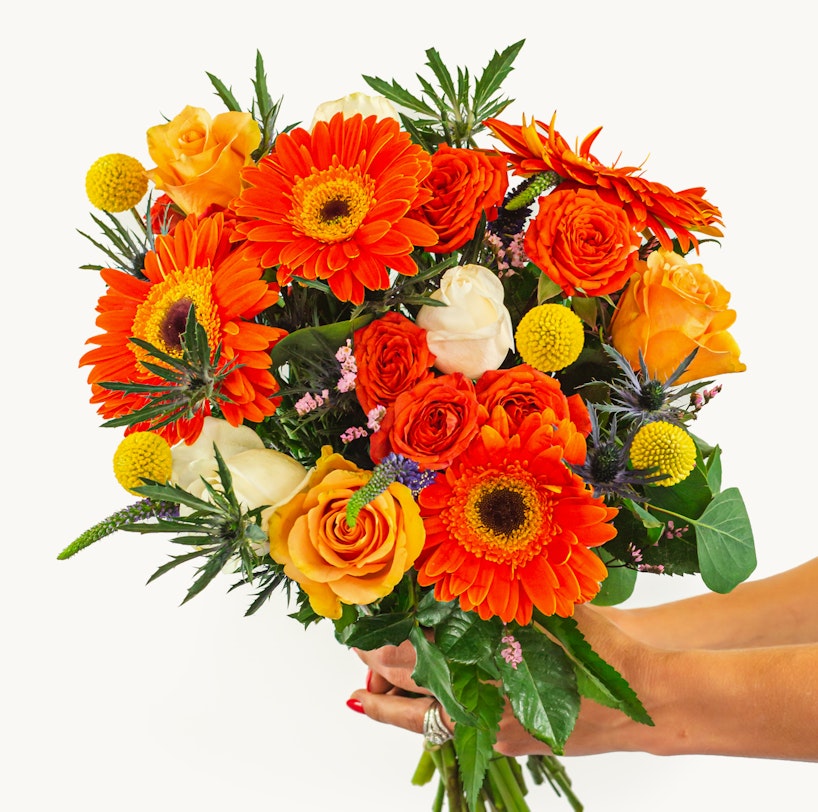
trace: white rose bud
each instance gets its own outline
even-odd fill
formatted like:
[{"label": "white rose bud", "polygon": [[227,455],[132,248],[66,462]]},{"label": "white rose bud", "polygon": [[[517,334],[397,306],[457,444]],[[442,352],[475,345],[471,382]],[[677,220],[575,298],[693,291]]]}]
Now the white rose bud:
[{"label": "white rose bud", "polygon": [[467,378],[478,379],[485,371],[499,368],[514,345],[513,330],[510,314],[504,305],[504,289],[498,277],[489,269],[478,265],[452,267],[443,274],[439,289],[430,296],[448,306],[421,306],[415,322],[427,332],[427,342],[430,350],[436,357],[435,366],[443,373],[462,372]]},{"label": "white rose bud", "polygon": [[196,497],[207,500],[208,494],[205,482],[220,489],[217,462],[213,448],[217,447],[232,477],[233,490],[240,504],[248,511],[263,505],[270,506],[261,512],[261,528],[266,532],[269,517],[275,508],[289,501],[303,486],[308,476],[307,470],[290,456],[265,447],[255,431],[246,426],[235,427],[220,418],[205,417],[202,433],[192,445],[178,444],[171,449],[173,460],[172,481]]},{"label": "white rose bud", "polygon": [[359,113],[365,118],[374,115],[380,120],[390,118],[399,121],[397,110],[387,98],[382,96],[371,96],[360,92],[356,92],[339,99],[322,103],[315,112],[310,129],[312,129],[318,121],[328,122],[336,113],[340,112],[347,118]]}]

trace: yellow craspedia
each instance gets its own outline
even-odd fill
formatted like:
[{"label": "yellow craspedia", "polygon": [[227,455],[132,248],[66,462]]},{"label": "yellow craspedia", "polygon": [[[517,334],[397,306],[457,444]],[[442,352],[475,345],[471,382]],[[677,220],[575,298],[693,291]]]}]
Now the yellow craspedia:
[{"label": "yellow craspedia", "polygon": [[516,347],[524,362],[543,372],[554,372],[564,369],[578,359],[583,348],[584,342],[584,331],[581,319],[570,308],[557,304],[544,304],[533,308],[524,315],[519,324],[515,335]]},{"label": "yellow craspedia", "polygon": [[152,432],[141,431],[132,433],[124,438],[114,453],[113,462],[114,473],[118,482],[128,491],[138,496],[133,489],[144,485],[143,478],[164,483],[170,478],[172,470],[172,457],[170,445],[163,437]]},{"label": "yellow craspedia", "polygon": [[122,212],[136,206],[144,196],[148,187],[148,179],[145,169],[137,159],[121,153],[113,153],[98,158],[87,171],[85,183],[87,196],[92,205],[98,209],[110,212]]},{"label": "yellow craspedia", "polygon": [[630,460],[634,467],[641,469],[657,468],[656,473],[669,475],[654,484],[662,486],[672,486],[684,480],[694,468],[696,460],[696,446],[691,436],[681,427],[665,421],[655,421],[643,425],[637,432],[630,447]]}]

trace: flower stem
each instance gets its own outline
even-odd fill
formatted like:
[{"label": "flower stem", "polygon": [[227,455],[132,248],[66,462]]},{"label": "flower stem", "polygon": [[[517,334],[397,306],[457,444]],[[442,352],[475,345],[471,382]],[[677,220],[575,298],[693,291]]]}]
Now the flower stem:
[{"label": "flower stem", "polygon": [[524,799],[520,784],[509,763],[511,757],[501,757],[490,760],[488,767],[488,777],[496,793],[498,801],[502,803],[501,809],[505,812],[530,812],[530,809]]},{"label": "flower stem", "polygon": [[528,767],[537,782],[540,783],[544,777],[558,794],[564,795],[574,812],[583,812],[584,806],[574,793],[571,787],[571,781],[563,764],[556,758],[552,756],[533,756],[528,758]]}]

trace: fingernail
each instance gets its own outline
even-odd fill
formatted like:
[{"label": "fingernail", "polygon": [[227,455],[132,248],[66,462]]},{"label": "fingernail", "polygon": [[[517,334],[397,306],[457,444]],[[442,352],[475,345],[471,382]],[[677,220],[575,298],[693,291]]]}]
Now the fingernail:
[{"label": "fingernail", "polygon": [[370,690],[373,674],[372,669],[367,669],[366,681],[365,686],[368,693]]},{"label": "fingernail", "polygon": [[364,714],[364,710],[361,701],[353,698],[346,701],[346,703],[349,708],[359,713]]}]

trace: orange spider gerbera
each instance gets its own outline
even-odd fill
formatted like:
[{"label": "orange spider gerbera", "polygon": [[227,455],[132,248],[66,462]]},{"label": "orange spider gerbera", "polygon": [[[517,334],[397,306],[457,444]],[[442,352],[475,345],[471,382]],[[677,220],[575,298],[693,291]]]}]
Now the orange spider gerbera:
[{"label": "orange spider gerbera", "polygon": [[[79,364],[92,366],[88,379],[93,388],[91,403],[100,403],[99,413],[108,419],[130,414],[150,404],[150,394],[109,390],[100,384],[113,382],[162,385],[166,382],[142,363],[159,363],[129,339],[138,337],[173,358],[183,358],[181,342],[191,305],[207,336],[212,362],[217,346],[221,345],[222,365],[232,364],[218,384],[218,405],[225,419],[235,426],[246,420],[257,422],[275,412],[277,384],[271,372],[270,349],[286,331],[253,322],[254,316],[277,301],[279,291],[262,280],[262,269],[243,246],[236,248],[229,242],[233,230],[225,228],[223,214],[200,219],[191,214],[168,235],[156,237],[155,250],[145,255],[145,281],[111,268],[100,272],[108,288],[98,301],[96,325],[105,331],[86,343],[99,345],[82,356]],[[204,416],[210,413],[211,401],[205,400],[195,404],[195,411],[179,410],[178,418],[157,430],[171,443],[183,439],[190,444],[198,437]],[[153,422],[130,425],[128,431],[153,428]]]},{"label": "orange spider gerbera", "polygon": [[409,139],[394,119],[364,118],[359,114],[346,118],[339,112],[328,122],[317,122],[312,132],[298,128],[277,137],[274,151],[254,167],[245,168],[243,178],[249,185],[232,204],[241,220],[237,228],[253,245],[264,267],[278,267],[278,282],[283,285],[293,278],[326,280],[338,300],[362,303],[365,291],[389,288],[389,268],[411,277],[418,269],[410,255],[414,247],[435,245],[438,235],[427,225],[406,215],[429,199],[431,193],[420,185],[431,170],[431,157]]},{"label": "orange spider gerbera", "polygon": [[530,623],[534,606],[546,615],[572,616],[575,604],[593,599],[607,574],[606,566],[589,548],[605,543],[617,534],[611,522],[617,510],[606,507],[603,498],[594,498],[591,489],[564,462],[581,463],[585,456],[585,440],[570,420],[558,420],[551,409],[529,415],[513,433],[503,410],[497,410],[469,447],[418,496],[427,536],[423,553],[416,563],[420,585],[435,585],[435,598],[443,602],[458,598],[463,611],[476,610],[483,620],[497,615],[505,622]]},{"label": "orange spider gerbera", "polygon": [[548,126],[534,119],[527,123],[524,116],[522,126],[510,125],[497,119],[488,119],[484,123],[512,152],[506,155],[518,174],[525,177],[550,170],[560,176],[568,186],[593,188],[606,202],[624,208],[633,227],[638,231],[648,228],[665,248],[671,251],[672,243],[668,230],[673,231],[684,253],[693,245],[699,245],[691,230],[714,236],[723,236],[716,226],[722,222],[719,209],[704,199],[705,189],[700,187],[676,192],[661,184],[650,181],[638,174],[640,167],[610,167],[603,164],[591,153],[592,144],[602,128],[598,127],[585,137],[578,149],[573,150],[554,127],[555,115]]}]

